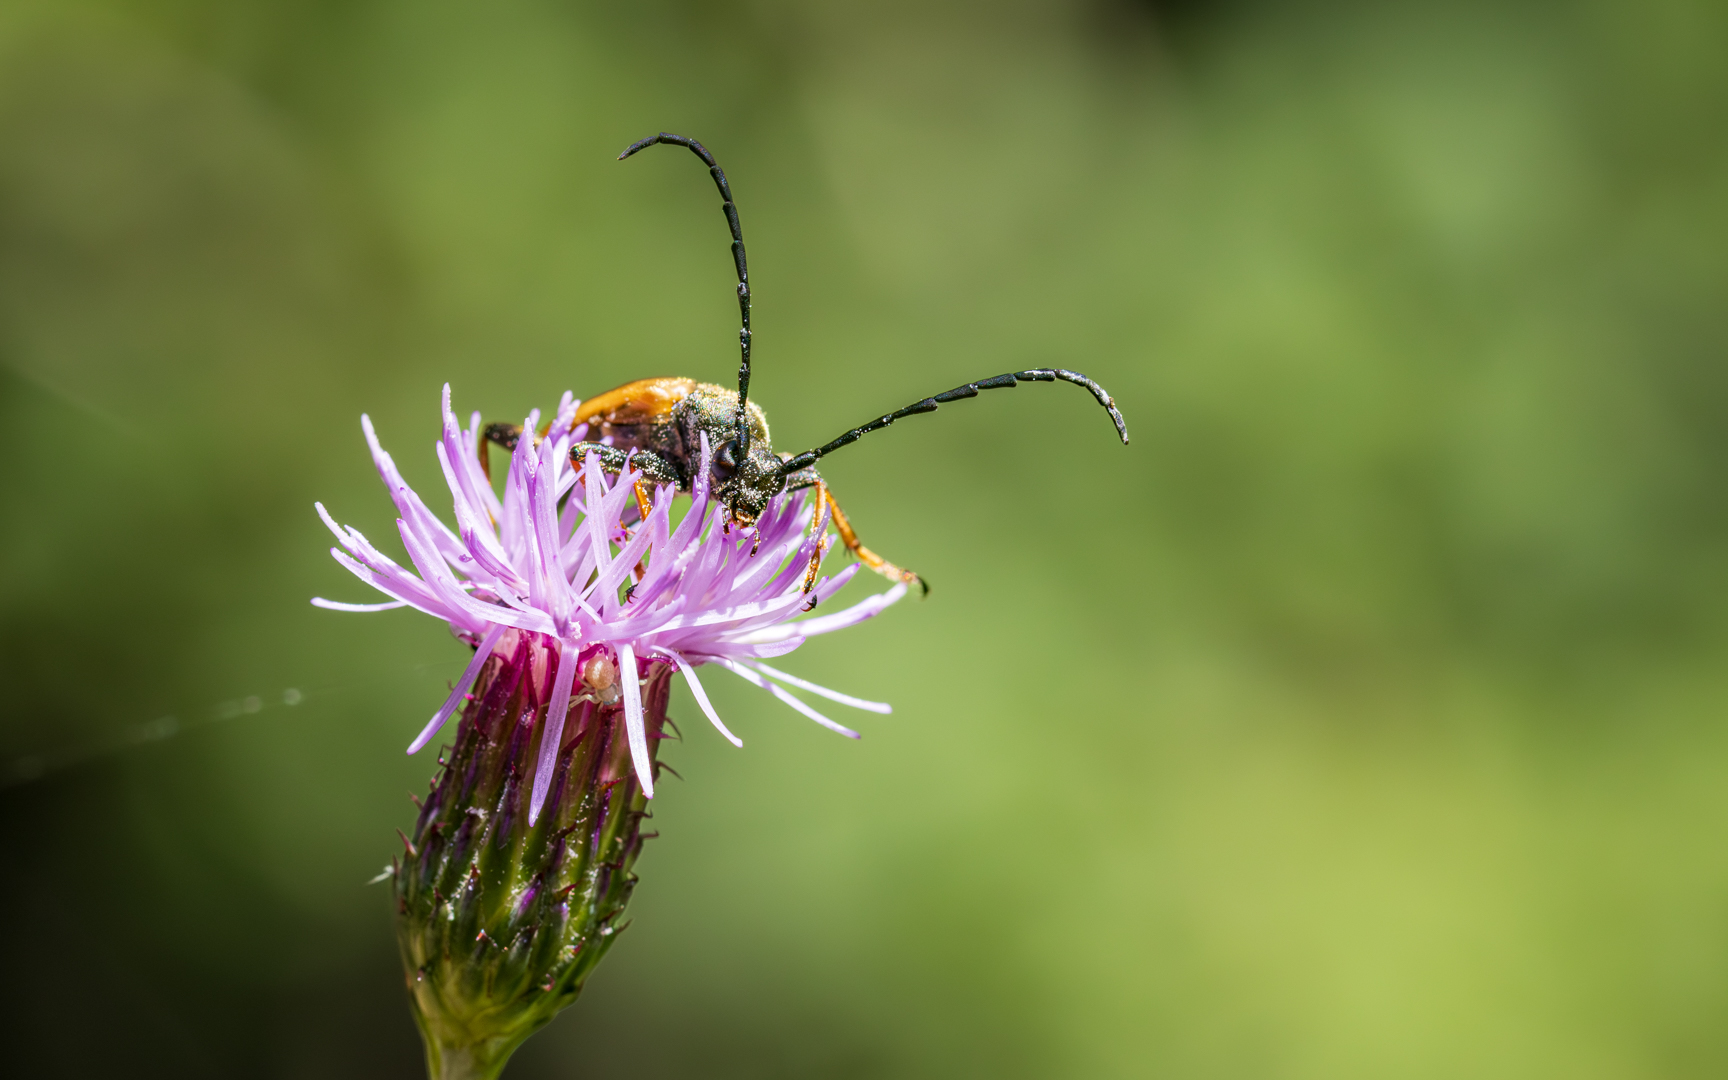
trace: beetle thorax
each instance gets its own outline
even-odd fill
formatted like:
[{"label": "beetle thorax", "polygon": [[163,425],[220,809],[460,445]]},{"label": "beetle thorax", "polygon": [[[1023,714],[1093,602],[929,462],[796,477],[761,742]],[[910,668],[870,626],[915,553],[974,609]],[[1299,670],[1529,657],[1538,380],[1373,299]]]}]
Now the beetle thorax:
[{"label": "beetle thorax", "polygon": [[746,406],[750,435],[748,452],[740,461],[736,438],[737,392],[714,384],[698,384],[680,404],[687,445],[694,449],[704,434],[713,453],[711,472],[717,498],[728,507],[735,522],[746,525],[755,521],[771,499],[785,489],[785,478],[778,472],[781,460],[772,450],[768,425],[761,409],[753,401]]}]

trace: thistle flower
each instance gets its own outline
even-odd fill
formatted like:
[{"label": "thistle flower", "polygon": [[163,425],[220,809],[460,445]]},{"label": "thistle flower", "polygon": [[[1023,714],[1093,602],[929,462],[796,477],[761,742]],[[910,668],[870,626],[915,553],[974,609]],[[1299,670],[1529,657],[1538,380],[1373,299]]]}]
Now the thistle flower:
[{"label": "thistle flower", "polygon": [[454,501],[454,531],[437,518],[404,480],[365,416],[361,422],[375,462],[400,515],[396,524],[413,569],[402,566],[316,506],[338,542],[336,561],[392,599],[366,605],[314,599],[322,607],[351,612],[413,607],[444,620],[476,652],[447,699],[407,749],[419,752],[462,710],[454,741],[393,872],[399,936],[412,1001],[434,1076],[496,1076],[514,1048],[572,1000],[608,946],[635,879],[630,869],[645,837],[639,829],[654,788],[672,673],[682,673],[700,709],[724,738],[741,747],[711,705],[695,669],[707,663],[725,668],[834,732],[858,737],[787,690],[787,685],[860,709],[887,714],[889,706],[830,691],[767,665],[807,640],[869,619],[905,594],[904,583],[836,613],[798,618],[851,580],[856,564],[804,591],[807,569],[828,553],[827,520],[799,492],[775,498],[749,534],[728,527],[726,509],[710,498],[707,442],[685,515],[673,525],[674,489],[658,487],[646,515],[632,497],[641,474],[605,475],[594,458],[576,468],[568,456],[587,428],[573,423],[577,401],[566,392],[546,429],[533,411],[511,459],[501,499],[479,466],[480,416],[460,428],[445,385],[438,460]]}]

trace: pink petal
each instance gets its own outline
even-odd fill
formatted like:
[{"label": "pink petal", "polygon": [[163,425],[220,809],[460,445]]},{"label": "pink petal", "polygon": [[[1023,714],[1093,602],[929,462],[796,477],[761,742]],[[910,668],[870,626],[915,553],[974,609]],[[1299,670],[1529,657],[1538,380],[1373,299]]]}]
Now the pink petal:
[{"label": "pink petal", "polygon": [[409,755],[415,754],[433,738],[461,703],[467,690],[474,682],[506,628],[501,624],[493,627],[482,640],[474,655],[461,676],[454,685],[451,693],[442,706],[416,739],[410,745],[407,751]]},{"label": "pink petal", "polygon": [[536,824],[547,797],[554,774],[571,696],[571,690],[577,662],[577,648],[573,642],[561,642],[559,663],[554,681],[553,691],[542,735],[539,757],[533,782],[529,819],[530,826]]},{"label": "pink petal", "polygon": [[634,648],[629,644],[620,644],[618,648],[619,668],[629,747],[636,773],[648,798],[653,798],[652,767],[646,738],[643,707],[641,699],[639,678]]},{"label": "pink petal", "polygon": [[788,684],[808,691],[833,701],[859,709],[885,715],[893,712],[890,704],[860,699],[834,691],[783,672],[758,661],[751,665],[763,673]]},{"label": "pink petal", "polygon": [[755,685],[766,690],[799,712],[827,728],[852,739],[862,738],[859,733],[835,722],[815,710],[782,688],[766,680],[755,672],[734,661],[722,659],[717,663]]},{"label": "pink petal", "polygon": [[329,610],[362,613],[392,610],[408,606],[407,601],[400,600],[378,603],[351,603],[329,600],[319,597],[313,597],[310,602],[315,606]]},{"label": "pink petal", "polygon": [[723,736],[736,747],[742,748],[743,742],[729,730],[718,716],[693,668],[681,654],[672,650],[666,650],[685,678],[689,687],[699,706],[713,725]]}]

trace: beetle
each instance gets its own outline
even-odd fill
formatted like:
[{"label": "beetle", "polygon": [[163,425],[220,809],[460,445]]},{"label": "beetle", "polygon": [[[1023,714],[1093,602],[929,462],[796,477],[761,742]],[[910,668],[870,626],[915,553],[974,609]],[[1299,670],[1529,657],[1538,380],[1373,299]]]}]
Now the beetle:
[{"label": "beetle", "polygon": [[[730,229],[741,320],[738,390],[687,378],[663,377],[636,380],[579,403],[570,427],[590,423],[590,440],[572,445],[570,459],[579,470],[592,454],[607,473],[621,473],[630,464],[646,479],[688,493],[700,464],[703,435],[713,449],[709,474],[717,500],[728,509],[728,525],[750,530],[771,499],[782,492],[815,487],[817,504],[812,528],[822,531],[829,514],[844,545],[862,564],[890,579],[929,588],[920,577],[889,562],[862,545],[815,465],[819,459],[907,416],[936,411],[940,405],[1024,382],[1068,382],[1088,389],[1110,417],[1123,444],[1129,443],[1125,420],[1107,391],[1084,374],[1057,368],[1035,368],[982,379],[915,402],[851,430],[821,446],[793,454],[775,453],[764,413],[748,396],[752,367],[751,295],[741,223],[726,175],[712,154],[694,138],[662,132],[633,143],[618,156],[621,161],[657,143],[688,148],[705,163],[723,200],[722,209]],[[514,450],[521,434],[521,425],[490,424],[476,449],[489,476],[488,443]],[[652,507],[639,481],[634,492],[644,521]],[[804,587],[807,593],[814,585],[818,559],[813,556]]]}]

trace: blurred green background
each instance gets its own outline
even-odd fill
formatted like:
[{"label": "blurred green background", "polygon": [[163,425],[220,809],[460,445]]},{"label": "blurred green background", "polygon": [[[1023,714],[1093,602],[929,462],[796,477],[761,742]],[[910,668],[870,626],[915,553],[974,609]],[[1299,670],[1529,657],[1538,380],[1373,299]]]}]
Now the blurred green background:
[{"label": "blurred green background", "polygon": [[674,747],[629,931],[574,1008],[522,1051],[512,1077],[1706,1077],[1728,1069],[1728,8],[1711,0],[1580,3],[1141,0],[754,3],[386,0],[9,0],[0,7],[0,404],[7,430],[2,604],[5,1044],[17,1076],[414,1077],[421,1068],[394,955],[387,889],[362,885],[388,858],[434,763],[402,754],[466,655],[433,619],[315,611],[307,597],[370,598],[329,557],[313,499],[382,541],[394,530],[357,425],[363,409],[435,509],[438,387],[494,419],[654,373],[729,379],[737,327],[723,222],[698,162],[667,149],[615,163],[628,141],[665,128],[712,146],[738,191],[757,290],[758,396],[788,450],[963,380],[1038,363],[1084,369],[1115,392],[1136,438],[1126,450],[1078,389],[1023,387],[879,434],[824,466],[868,544],[929,576],[934,594],[787,659],[793,672],[897,705],[851,744],[723,675],[707,682],[746,749],[724,745],[679,690],[687,742]]}]

